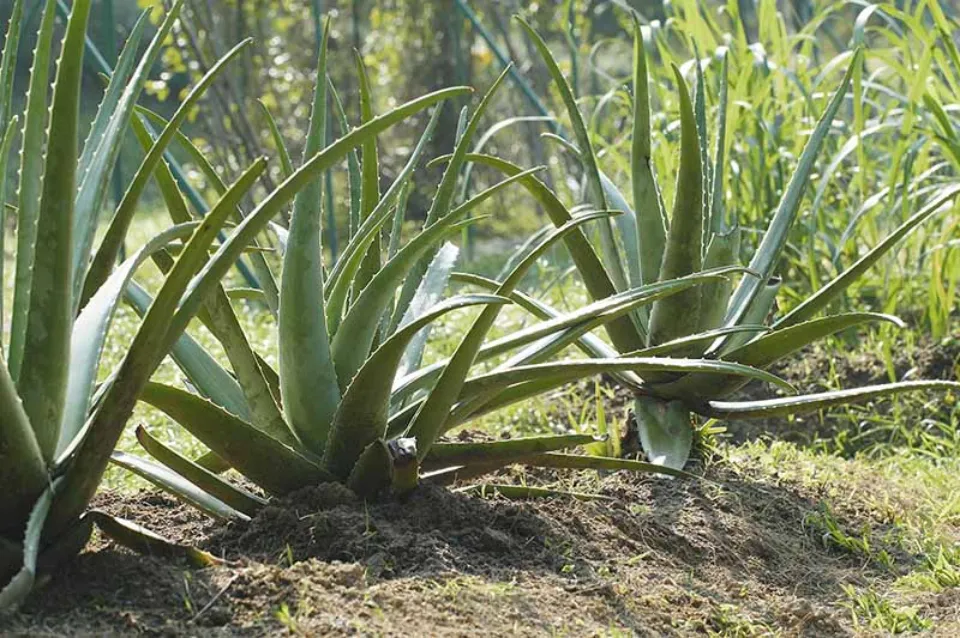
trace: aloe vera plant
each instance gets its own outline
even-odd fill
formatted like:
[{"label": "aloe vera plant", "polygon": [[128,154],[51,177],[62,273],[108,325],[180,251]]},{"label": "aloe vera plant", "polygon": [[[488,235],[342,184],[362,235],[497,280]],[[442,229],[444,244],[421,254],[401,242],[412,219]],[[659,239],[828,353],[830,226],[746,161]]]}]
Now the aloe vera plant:
[{"label": "aloe vera plant", "polygon": [[[717,101],[715,152],[711,153],[707,129],[704,79],[699,64],[694,64],[697,91],[692,99],[681,70],[673,67],[680,108],[679,165],[672,211],[668,216],[651,160],[651,112],[646,57],[640,23],[635,19],[631,169],[633,206],[601,170],[590,135],[570,87],[543,39],[522,18],[519,22],[544,61],[564,105],[573,135],[571,140],[553,136],[582,165],[584,205],[577,210],[616,210],[623,214],[598,221],[596,248],[586,233],[575,231],[563,237],[593,303],[637,289],[740,263],[741,241],[735,211],[727,211],[724,200],[728,60],[721,49],[721,92]],[[654,301],[651,306],[632,310],[603,325],[612,344],[569,328],[567,338],[552,337],[565,347],[573,341],[592,357],[647,357],[667,363],[683,356],[702,364],[728,362],[763,369],[818,339],[848,328],[881,321],[903,325],[895,316],[862,312],[817,317],[854,281],[916,227],[945,208],[960,191],[956,186],[939,189],[921,208],[858,261],[789,312],[768,323],[780,283],[776,270],[790,229],[796,219],[820,149],[840,108],[862,55],[857,50],[842,81],[813,129],[774,213],[737,286],[725,278]],[[693,414],[714,418],[764,418],[810,411],[912,391],[959,388],[958,383],[943,381],[912,381],[808,395],[747,402],[721,400],[751,380],[744,375],[662,372],[651,369],[639,373],[617,373],[616,378],[635,395],[635,417],[643,447],[650,462],[679,470],[688,461],[694,437]],[[559,228],[567,224],[572,213],[535,175],[520,180]],[[476,153],[466,159],[517,176],[521,169],[503,159]],[[558,311],[528,297],[524,307],[544,319],[560,315]],[[503,284],[473,277],[466,279],[491,291]],[[526,353],[537,361],[543,351]]]},{"label": "aloe vera plant", "polygon": [[[17,206],[17,253],[10,341],[0,360],[0,474],[5,486],[0,505],[0,610],[17,604],[29,593],[38,575],[83,548],[94,524],[121,543],[162,554],[179,553],[194,562],[206,563],[214,559],[202,552],[172,545],[142,529],[88,507],[137,399],[155,369],[170,350],[207,374],[197,384],[239,404],[237,383],[214,362],[201,359],[182,332],[196,314],[215,325],[242,367],[239,384],[246,388],[259,361],[242,359],[244,342],[235,340],[236,317],[223,300],[219,281],[282,209],[326,170],[379,132],[466,89],[445,89],[404,104],[350,132],[326,149],[311,148],[305,162],[243,218],[237,208],[267,166],[264,158],[257,159],[229,186],[223,184],[205,219],[192,219],[183,201],[170,198],[172,178],[162,155],[206,87],[250,42],[245,40],[228,52],[195,86],[154,140],[146,124],[147,113],[135,106],[142,86],[182,8],[182,0],[173,4],[142,57],[136,54],[149,19],[143,12],[120,57],[82,150],[78,147],[79,105],[84,38],[93,0],[76,0],[67,21],[49,110],[46,98],[57,0],[47,0],[41,19],[23,122]],[[121,298],[147,294],[132,281],[139,266],[148,258],[169,271],[117,368],[101,372],[101,356],[113,316]],[[174,225],[157,235],[118,266],[114,265],[146,182],[152,176],[162,186]],[[147,151],[95,250],[94,233],[122,138],[130,123]],[[14,61],[24,4],[19,0],[14,5],[0,71],[4,137],[0,149],[9,152],[16,120],[9,117]],[[273,385],[259,402],[248,402],[257,416],[269,414]],[[211,247],[232,217],[236,226],[211,256]],[[171,472],[166,478],[174,485],[191,485]]]},{"label": "aloe vera plant", "polygon": [[[539,257],[557,243],[609,218],[605,210],[574,216],[537,239],[490,293],[461,295],[442,300],[458,251],[447,239],[478,219],[466,214],[510,185],[528,182],[538,170],[519,171],[461,203],[456,200],[457,181],[479,122],[506,73],[491,86],[469,118],[463,118],[462,134],[448,162],[422,229],[401,246],[400,237],[406,190],[439,117],[436,110],[392,186],[380,193],[376,135],[392,115],[374,117],[365,69],[359,64],[361,124],[352,131],[338,108],[344,137],[316,155],[325,134],[327,96],[335,106],[340,101],[326,75],[326,32],[321,41],[315,93],[302,166],[296,170],[281,136],[271,127],[287,183],[319,165],[310,157],[346,157],[356,197],[350,197],[352,233],[335,262],[325,266],[321,228],[322,183],[313,169],[294,200],[289,229],[277,229],[284,252],[279,282],[278,367],[275,371],[250,345],[232,316],[229,294],[210,278],[225,271],[206,266],[198,277],[213,287],[205,299],[192,284],[188,297],[201,305],[198,316],[223,345],[232,371],[222,367],[186,335],[168,333],[172,356],[190,382],[187,389],[147,383],[140,399],[168,415],[208,447],[210,453],[192,460],[165,446],[142,427],[137,437],[153,460],[115,453],[114,461],[215,517],[243,521],[263,506],[264,498],[234,484],[219,474],[230,467],[273,496],[329,480],[344,484],[365,498],[406,493],[424,479],[440,483],[477,476],[513,463],[559,467],[598,467],[677,474],[676,470],[634,461],[574,456],[560,451],[595,441],[591,436],[565,435],[473,443],[449,443],[441,435],[479,415],[586,376],[603,373],[691,373],[739,375],[783,384],[771,374],[736,363],[638,357],[549,360],[553,352],[594,328],[616,322],[638,308],[720,280],[735,268],[721,268],[653,283],[615,294],[573,313],[556,315],[499,340],[487,337],[505,304],[527,302],[515,287]],[[477,313],[450,358],[423,366],[424,331],[447,314],[469,308]],[[409,114],[464,91],[452,88],[391,112]],[[160,179],[169,211],[184,208],[169,179]],[[149,294],[134,288],[128,300],[143,313],[150,307]],[[262,216],[259,209],[242,221],[239,229]],[[167,276],[172,279],[185,261],[182,255]]]}]

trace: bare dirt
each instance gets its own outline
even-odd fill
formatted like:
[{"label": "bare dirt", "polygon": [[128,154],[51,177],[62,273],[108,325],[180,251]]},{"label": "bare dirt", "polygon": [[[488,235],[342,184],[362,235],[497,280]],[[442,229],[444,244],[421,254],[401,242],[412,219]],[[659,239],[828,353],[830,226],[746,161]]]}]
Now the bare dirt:
[{"label": "bare dirt", "polygon": [[[527,473],[521,478],[530,483],[562,481],[567,489],[603,494],[613,500],[581,501],[567,497],[522,502],[480,498],[425,485],[406,500],[364,505],[339,486],[326,485],[300,491],[266,508],[250,524],[221,526],[158,493],[100,496],[98,507],[131,519],[179,541],[189,541],[227,560],[224,565],[200,570],[132,553],[99,539],[37,592],[19,614],[0,620],[2,635],[160,635],[164,636],[275,635],[549,635],[752,635],[773,630],[789,635],[842,636],[854,631],[842,584],[890,583],[916,560],[889,546],[894,568],[828,543],[809,517],[823,511],[827,487],[803,487],[761,473],[714,467],[707,471],[708,480],[682,481],[620,473],[600,478],[594,473]],[[841,504],[833,509],[838,525],[854,533],[867,523],[876,531],[875,547],[883,549],[882,531],[889,522]],[[498,480],[517,482],[522,475],[508,472]],[[951,605],[940,598],[930,604]]]}]

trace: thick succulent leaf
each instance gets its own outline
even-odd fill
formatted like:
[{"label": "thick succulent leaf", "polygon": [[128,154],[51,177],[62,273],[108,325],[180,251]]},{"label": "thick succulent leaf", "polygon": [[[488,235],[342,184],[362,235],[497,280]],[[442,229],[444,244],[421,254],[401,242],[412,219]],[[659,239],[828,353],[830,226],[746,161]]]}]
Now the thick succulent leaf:
[{"label": "thick succulent leaf", "polygon": [[[351,149],[347,154],[347,166],[350,200],[349,223],[350,238],[359,227],[361,222],[360,216],[361,179],[360,162],[359,157],[356,149]],[[352,129],[348,121],[340,95],[329,76],[327,80],[331,94],[334,111],[339,127],[341,136],[347,135]]]},{"label": "thick succulent leaf", "polygon": [[[13,141],[17,133],[18,117],[14,116],[6,127],[0,139],[0,175],[6,175],[8,162]],[[6,178],[0,181],[0,255],[6,256],[6,210],[2,209],[6,201]],[[5,276],[5,269],[6,257],[0,260],[0,284],[6,281]],[[5,295],[0,295],[0,322],[4,321],[5,316],[4,299]],[[0,356],[3,355],[4,347],[2,335],[0,338]]]},{"label": "thick succulent leaf", "polygon": [[[691,287],[722,277],[722,273],[702,273],[678,280],[657,283],[624,292],[592,303],[571,312],[541,315],[545,320],[506,336],[484,344],[477,353],[475,363],[490,359],[529,344],[531,349],[536,349],[534,358],[528,353],[519,354],[509,364],[515,364],[519,361],[528,362],[545,358],[549,351],[556,352],[571,344],[578,342],[591,330],[603,325],[644,304],[648,304],[667,295],[676,294]],[[442,360],[398,380],[394,387],[395,397],[403,397],[416,390],[431,385],[450,360]],[[549,337],[559,337],[548,344],[539,341]],[[585,351],[590,356],[595,356],[592,348]],[[611,356],[616,356],[616,352],[607,352]],[[503,285],[498,283],[491,291]]]},{"label": "thick succulent leaf", "polygon": [[126,234],[141,197],[151,176],[158,164],[162,161],[164,152],[175,137],[176,130],[181,126],[210,85],[227,67],[253,40],[247,39],[238,44],[220,59],[201,79],[194,87],[180,105],[139,166],[129,186],[112,219],[82,283],[83,288],[81,307],[95,292],[107,277],[120,252]]},{"label": "thick succulent leaf", "polygon": [[733,295],[724,325],[736,325],[746,313],[757,295],[774,271],[797,213],[822,144],[829,132],[834,118],[845,98],[854,70],[860,66],[862,58],[862,50],[858,49],[853,56],[850,66],[803,149],[795,170],[785,190],[775,213],[750,263],[750,269],[759,273],[759,277],[746,277],[740,282]]},{"label": "thick succulent leaf", "polygon": [[56,455],[61,454],[80,431],[87,417],[104,343],[115,311],[126,288],[139,266],[154,253],[165,248],[171,241],[188,238],[197,226],[196,222],[174,226],[156,235],[119,267],[89,301],[74,322],[71,337],[71,349],[66,398],[62,422],[56,447]]},{"label": "thick succulent leaf", "polygon": [[645,48],[638,18],[634,15],[634,53],[633,82],[634,94],[632,132],[631,161],[633,199],[637,222],[637,250],[639,254],[641,283],[648,284],[658,280],[666,238],[666,216],[659,188],[653,170],[651,155],[651,125],[650,102]]},{"label": "thick succulent leaf", "polygon": [[734,326],[726,328],[718,328],[676,339],[657,346],[653,346],[630,353],[624,353],[624,356],[673,356],[690,357],[694,353],[702,351],[701,345],[712,343],[719,337],[741,333],[755,335],[770,332],[768,327],[758,324],[750,325]]},{"label": "thick succulent leaf", "polygon": [[916,213],[899,226],[879,244],[825,286],[806,299],[774,324],[774,328],[787,327],[809,319],[825,307],[899,242],[921,224],[937,213],[946,210],[955,205],[952,201],[960,191],[960,185],[953,185],[944,189],[936,195]]},{"label": "thick succulent leaf", "polygon": [[0,591],[0,613],[12,610],[22,603],[32,590],[35,582],[37,571],[37,564],[43,530],[53,502],[54,491],[60,481],[55,481],[44,489],[33,505],[27,520],[22,546],[23,566]]},{"label": "thick succulent leaf", "polygon": [[[62,497],[63,503],[58,509],[58,523],[77,516],[91,497],[105,468],[107,456],[116,444],[125,422],[131,413],[141,389],[163,356],[181,334],[208,294],[214,289],[245,248],[280,210],[291,201],[297,192],[314,177],[341,160],[367,136],[375,134],[442,100],[469,92],[467,88],[457,87],[434,92],[407,103],[344,136],[308,161],[274,191],[243,221],[190,283],[185,295],[181,294],[184,278],[195,272],[198,265],[192,259],[185,262],[186,254],[195,247],[205,253],[229,210],[234,210],[241,196],[246,194],[264,166],[260,160],[226,192],[201,225],[208,228],[198,243],[199,230],[176,263],[122,363],[115,382],[109,389],[91,423],[89,436],[85,437],[79,448]],[[171,319],[168,304],[182,297],[182,301]]]},{"label": "thick succulent leaf", "polygon": [[86,513],[85,518],[93,521],[103,534],[115,542],[133,551],[146,555],[169,559],[182,559],[194,567],[201,568],[219,564],[223,562],[212,555],[196,548],[175,543],[133,522],[96,510],[92,510]]},{"label": "thick succulent leaf", "polygon": [[[617,293],[616,289],[599,257],[582,231],[575,231],[565,236],[564,241],[591,297],[596,301]],[[549,188],[534,176],[528,176],[520,181],[520,185],[527,189],[543,208],[555,226],[560,227],[572,220],[570,212]],[[634,323],[627,318],[623,318],[607,326],[607,331],[616,348],[622,352],[634,350],[642,347],[646,344]],[[521,168],[504,160],[492,156],[477,154],[470,154],[466,157],[469,161],[489,166],[498,170],[509,176],[517,175],[522,172]]]},{"label": "thick succulent leaf", "polygon": [[[379,161],[376,136],[371,136],[364,141],[361,148],[360,218],[361,222],[371,214],[380,199],[379,180],[380,176]],[[369,283],[380,268],[381,262],[381,248],[380,233],[376,232],[373,237],[357,275],[356,286],[357,290],[361,290]],[[358,81],[361,125],[373,120],[373,102],[368,74],[359,51],[355,51]]]},{"label": "thick succulent leaf", "polygon": [[[440,110],[438,107],[434,112],[407,162],[385,195],[380,199],[375,208],[354,231],[340,258],[334,266],[329,276],[324,292],[327,299],[327,323],[329,332],[334,335],[340,324],[348,294],[352,288],[358,294],[355,284],[356,276],[369,247],[388,219],[390,207],[399,200],[420,160],[434,132],[439,119]],[[396,250],[389,257],[395,256]]]},{"label": "thick succulent leaf", "polygon": [[4,487],[3,495],[0,499],[0,533],[9,536],[11,531],[18,531],[32,506],[48,482],[46,466],[32,428],[5,363],[0,356],[0,454],[0,482]]},{"label": "thick succulent leaf", "polygon": [[[888,322],[900,327],[904,327],[903,321],[894,316],[876,313],[848,313],[813,320],[769,332],[725,354],[723,359],[761,368],[765,368],[810,344],[832,334],[870,322]],[[726,396],[747,384],[742,378],[722,378],[699,375],[690,375],[675,382],[656,387],[655,392],[660,395],[680,398],[693,397],[704,399]]]},{"label": "thick succulent leaf", "polygon": [[9,369],[14,380],[18,382],[23,361],[35,253],[36,249],[44,157],[47,140],[48,107],[47,103],[50,63],[52,55],[56,0],[46,0],[39,27],[27,94],[23,127],[20,159],[18,204],[16,265],[9,351]]},{"label": "thick succulent leaf", "polygon": [[[459,133],[455,147],[450,157],[426,217],[426,225],[430,225],[450,212],[453,207],[457,180],[466,161],[474,137],[482,119],[498,90],[505,80],[512,67],[508,65],[501,73],[486,92],[468,121],[466,117],[466,107],[462,110],[458,127]],[[429,254],[411,269],[410,275],[404,282],[397,300],[395,315],[401,316],[408,308],[433,257]]]},{"label": "thick succulent leaf", "polygon": [[[170,355],[195,389],[203,396],[225,410],[247,421],[252,420],[251,411],[242,390],[234,377],[218,363],[216,359],[188,334],[184,332],[176,341],[170,351]],[[143,318],[154,299],[135,282],[131,281],[125,292],[125,300]]]},{"label": "thick succulent leaf", "polygon": [[[680,162],[673,210],[662,263],[659,275],[660,280],[672,279],[702,270],[702,231],[703,225],[702,194],[702,169],[699,148],[699,137],[688,90],[679,69],[674,67],[680,102],[681,136]],[[700,324],[700,290],[691,290],[660,300],[654,304],[651,313],[649,329],[649,345],[656,345],[696,332]]]},{"label": "thick succulent leaf", "polygon": [[650,463],[681,471],[689,458],[693,443],[693,426],[689,409],[680,401],[664,401],[648,396],[638,396],[634,403],[634,415],[642,447]]},{"label": "thick succulent leaf", "polygon": [[[772,277],[758,291],[751,306],[738,323],[742,325],[766,324],[769,317],[776,307],[776,298],[782,286],[782,280],[778,277]],[[724,355],[728,352],[745,344],[754,337],[748,333],[735,333],[719,340],[712,345],[708,351],[709,353],[718,351]]]},{"label": "thick succulent leaf", "polygon": [[484,191],[445,215],[436,222],[427,227],[382,268],[359,296],[334,337],[332,351],[341,387],[346,387],[368,354],[385,308],[399,284],[410,272],[414,264],[426,253],[441,243],[443,239],[464,226],[476,222],[476,218],[457,223],[457,219],[522,177],[508,178]]},{"label": "thick succulent leaf", "polygon": [[699,414],[712,418],[733,419],[768,418],[799,414],[829,408],[834,406],[853,404],[903,393],[938,390],[960,392],[960,383],[949,381],[904,381],[895,383],[867,386],[858,388],[782,398],[740,402],[710,401],[697,405],[692,405],[691,409]]},{"label": "thick succulent leaf", "polygon": [[83,151],[80,162],[81,180],[79,190],[76,194],[76,212],[73,229],[73,291],[75,308],[80,301],[79,297],[84,281],[89,256],[114,165],[119,157],[124,134],[145,82],[164,46],[168,36],[179,16],[184,0],[178,0],[167,13],[147,49],[140,58],[128,82],[125,76],[127,67],[132,65],[138,54],[139,34],[146,25],[147,11],[143,14],[134,30],[133,39],[124,47]]},{"label": "thick succulent leaf", "polygon": [[140,457],[117,450],[111,455],[111,462],[137,475],[180,500],[212,517],[225,521],[250,521],[249,517],[218,499],[200,487],[169,468]]},{"label": "thick succulent leaf", "polygon": [[[320,241],[322,208],[322,184],[319,176],[302,189],[294,200],[293,211],[281,279],[278,331],[279,375],[283,409],[286,420],[304,445],[317,454],[321,454],[327,439],[328,428],[340,399],[340,388],[331,355],[324,304],[323,257]],[[327,20],[319,51],[316,87],[303,159],[311,157],[321,149],[326,137],[326,65],[329,24]],[[364,147],[364,165],[371,161],[376,171],[376,145],[374,137],[371,157],[369,141]]]},{"label": "thick succulent leaf", "polygon": [[[701,289],[700,332],[720,327],[723,323],[724,318],[733,288],[732,283],[729,279],[708,284]],[[706,250],[703,266],[706,269],[739,264],[740,240],[741,236],[739,226],[727,232],[713,232],[711,240]]]},{"label": "thick succulent leaf", "polygon": [[37,226],[36,244],[43,249],[35,251],[24,347],[23,362],[17,382],[23,405],[33,427],[43,456],[49,462],[53,460],[64,409],[70,358],[70,333],[73,317],[71,288],[72,230],[76,189],[77,145],[84,36],[92,0],[76,0],[70,15],[57,68],[50,122],[49,138]]},{"label": "thick succulent leaf", "polygon": [[138,442],[154,459],[197,487],[202,491],[248,517],[252,517],[267,501],[248,491],[230,483],[171,449],[149,434],[143,426],[138,426],[136,432]]},{"label": "thick succulent leaf", "polygon": [[470,295],[455,298],[436,306],[400,328],[375,351],[363,365],[346,391],[336,413],[324,456],[324,466],[340,479],[348,475],[364,449],[378,439],[384,436],[387,424],[391,387],[401,358],[411,340],[423,329],[450,311],[480,304],[503,304],[509,302],[505,298],[489,295]]},{"label": "thick succulent leaf", "polygon": [[[260,106],[266,120],[270,134],[278,153],[283,178],[286,179],[294,172],[294,169],[289,151],[274,117],[267,106],[262,100],[257,100]],[[323,76],[318,76],[318,84],[326,82]]]},{"label": "thick succulent leaf", "polygon": [[[426,311],[439,303],[447,286],[451,272],[452,273],[459,255],[459,248],[450,243],[445,243],[437,252],[427,269],[402,319],[399,323],[399,327],[403,327],[423,315]],[[396,376],[403,376],[420,366],[422,355],[430,333],[429,325],[416,333],[409,343],[397,368]]]},{"label": "thick succulent leaf", "polygon": [[[602,211],[609,208],[590,137],[576,102],[576,97],[545,42],[539,34],[522,18],[515,17],[539,53],[553,82],[557,88],[570,120],[585,170],[587,183],[594,205]],[[626,273],[617,246],[610,220],[600,222],[600,235],[603,249],[604,263],[617,290],[621,291],[627,288]]]},{"label": "thick succulent leaf", "polygon": [[7,27],[2,54],[0,54],[0,127],[6,128],[11,118],[12,95],[15,71],[17,67],[17,63],[19,44],[22,31],[23,7],[23,0],[14,0]]},{"label": "thick succulent leaf", "polygon": [[269,436],[250,424],[224,411],[201,397],[179,389],[155,383],[147,383],[140,399],[167,414],[239,472],[271,494],[283,494],[307,485],[313,485],[331,478],[320,466],[319,461],[304,451],[299,451]]},{"label": "thick succulent leaf", "polygon": [[[408,430],[409,436],[417,438],[418,458],[423,459],[439,435],[448,416],[450,408],[454,405],[485,338],[498,316],[500,308],[495,305],[483,309],[463,338],[411,423]],[[524,258],[504,280],[495,293],[502,296],[510,294],[541,255],[563,237],[587,223],[598,220],[606,221],[610,213],[600,212],[583,215],[555,230]]]},{"label": "thick succulent leaf", "polygon": [[[724,180],[726,156],[727,117],[729,84],[728,80],[730,55],[724,47],[717,52],[721,58],[720,93],[717,109],[717,119],[716,126],[717,136],[710,190],[710,229],[714,235],[723,235],[728,233],[726,220]],[[737,229],[737,223],[735,219],[732,228]]]},{"label": "thick succulent leaf", "polygon": [[565,435],[528,437],[484,442],[437,442],[423,461],[422,467],[427,470],[460,465],[466,465],[496,463],[519,463],[529,457],[594,443],[599,440],[591,435],[570,434]]}]

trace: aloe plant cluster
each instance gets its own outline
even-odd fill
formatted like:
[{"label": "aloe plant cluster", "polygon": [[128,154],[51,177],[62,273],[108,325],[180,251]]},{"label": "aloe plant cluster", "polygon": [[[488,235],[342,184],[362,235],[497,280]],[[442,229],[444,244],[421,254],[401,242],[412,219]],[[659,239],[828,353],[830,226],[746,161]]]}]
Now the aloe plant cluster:
[{"label": "aloe plant cluster", "polygon": [[[715,150],[711,152],[707,127],[705,84],[699,59],[695,65],[696,91],[693,100],[682,72],[674,66],[680,125],[679,165],[672,211],[668,216],[651,159],[651,116],[646,54],[640,24],[635,19],[631,168],[633,207],[601,169],[589,134],[571,89],[544,41],[528,24],[520,22],[545,62],[565,107],[573,137],[552,136],[581,164],[585,184],[583,196],[586,210],[618,210],[622,215],[598,222],[596,249],[584,233],[567,235],[565,241],[589,294],[596,300],[662,282],[739,265],[743,249],[735,211],[726,210],[724,182],[728,60],[726,50],[720,49],[720,93],[716,101]],[[737,286],[727,277],[659,300],[608,323],[606,329],[613,346],[586,334],[578,345],[593,357],[654,357],[667,362],[674,357],[692,357],[701,362],[729,362],[764,369],[818,339],[849,328],[873,322],[903,323],[891,315],[860,312],[818,317],[845,289],[916,227],[945,208],[960,191],[955,187],[940,188],[920,209],[859,260],[789,312],[768,322],[781,282],[776,272],[790,229],[796,219],[821,146],[842,103],[862,56],[857,50],[842,81],[812,131],[767,228],[760,239]],[[747,376],[698,373],[617,374],[618,380],[635,394],[635,418],[643,448],[651,462],[678,469],[688,461],[694,437],[693,414],[714,418],[767,418],[815,410],[910,391],[956,388],[958,384],[944,381],[912,381],[808,395],[745,402],[721,400],[751,381]],[[559,199],[532,175],[524,182],[558,226],[571,215]],[[468,159],[512,173],[520,170],[501,159],[474,153]],[[556,312],[539,303],[538,313]]]},{"label": "aloe plant cluster", "polygon": [[[140,399],[169,415],[210,449],[209,455],[190,460],[164,445],[141,427],[138,439],[154,461],[117,453],[113,460],[214,516],[244,520],[264,504],[262,498],[221,477],[221,471],[231,467],[273,496],[328,480],[343,483],[365,498],[409,492],[421,479],[444,483],[485,473],[509,463],[580,467],[585,459],[557,452],[595,440],[579,435],[456,444],[440,440],[444,433],[483,414],[590,374],[621,371],[633,374],[699,372],[776,379],[751,367],[717,361],[631,357],[554,361],[552,356],[587,332],[662,299],[721,279],[726,269],[671,279],[628,290],[568,314],[557,314],[505,338],[487,338],[504,304],[530,301],[515,290],[522,277],[548,248],[609,216],[605,210],[569,217],[557,228],[536,238],[488,293],[457,296],[439,302],[451,276],[458,250],[446,240],[480,218],[466,215],[512,183],[530,184],[537,169],[511,171],[505,180],[459,203],[456,187],[478,124],[506,73],[490,88],[470,117],[462,116],[458,146],[448,158],[423,227],[403,246],[400,235],[405,212],[405,195],[439,116],[436,109],[402,171],[387,190],[381,194],[376,137],[385,122],[397,121],[467,89],[449,89],[376,118],[372,112],[370,89],[362,63],[358,67],[362,121],[352,131],[340,107],[335,112],[345,136],[321,152],[328,101],[339,106],[339,97],[326,76],[326,34],[318,58],[318,76],[302,166],[296,170],[276,127],[271,127],[287,184],[315,165],[311,157],[346,159],[352,188],[351,235],[334,263],[325,268],[321,229],[323,184],[314,177],[294,199],[289,228],[274,227],[284,254],[275,301],[267,292],[253,294],[277,315],[278,369],[253,350],[232,315],[229,290],[217,290],[197,314],[223,346],[233,371],[228,371],[186,336],[180,337],[170,351],[191,385],[185,389],[149,382]],[[475,306],[476,315],[449,359],[421,366],[426,330],[448,313]],[[614,458],[588,459],[594,466],[670,472],[648,464]],[[143,312],[150,304],[148,296],[134,289],[130,300]],[[181,208],[175,188],[164,188],[169,210]],[[457,278],[488,285],[490,281],[458,274]]]}]

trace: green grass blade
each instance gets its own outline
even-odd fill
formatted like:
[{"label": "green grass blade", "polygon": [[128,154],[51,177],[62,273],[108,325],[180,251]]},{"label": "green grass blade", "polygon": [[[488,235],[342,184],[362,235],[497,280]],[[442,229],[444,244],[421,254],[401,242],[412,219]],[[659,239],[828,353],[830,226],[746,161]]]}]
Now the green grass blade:
[{"label": "green grass blade", "polygon": [[480,304],[499,304],[508,303],[507,299],[490,295],[472,295],[454,298],[434,307],[402,327],[381,345],[362,366],[353,381],[347,389],[336,413],[324,457],[324,466],[336,476],[342,479],[349,475],[361,453],[370,444],[384,436],[387,424],[391,390],[397,367],[410,341],[423,329],[448,312],[458,309]]},{"label": "green grass blade", "polygon": [[[676,193],[665,250],[659,276],[660,280],[677,278],[702,270],[702,230],[704,221],[702,214],[702,170],[699,137],[693,109],[687,88],[679,69],[673,67],[680,99],[681,135],[680,165],[677,180]],[[651,313],[649,331],[649,345],[655,345],[696,332],[700,324],[700,290],[691,290],[682,294],[663,299],[654,304]]]},{"label": "green grass blade", "polygon": [[73,317],[73,307],[71,302],[72,234],[78,148],[80,92],[85,31],[92,0],[76,0],[70,15],[57,69],[50,120],[49,139],[37,227],[37,245],[42,247],[34,256],[30,300],[24,344],[24,358],[17,384],[27,414],[33,427],[42,453],[48,462],[53,459],[64,409],[70,358],[70,334]]},{"label": "green grass blade", "polygon": [[201,487],[193,483],[173,470],[143,458],[117,450],[111,455],[111,462],[137,475],[178,499],[221,521],[250,521],[249,517],[218,499]]},{"label": "green grass blade", "polygon": [[147,383],[140,399],[168,415],[239,472],[271,494],[283,494],[307,485],[315,485],[331,478],[322,469],[318,460],[271,437],[250,424],[224,411],[201,397],[179,389],[154,383]]},{"label": "green grass blade", "polygon": [[235,486],[186,458],[163,444],[155,438],[142,426],[138,426],[136,432],[137,439],[144,450],[160,463],[196,486],[206,493],[239,512],[249,517],[254,516],[268,501],[242,488]]},{"label": "green grass blade", "polygon": [[806,413],[836,406],[852,404],[909,392],[941,390],[955,392],[960,391],[960,383],[949,381],[906,381],[896,383],[868,386],[859,388],[782,398],[753,401],[733,402],[710,401],[700,406],[691,406],[697,413],[711,418],[732,419],[769,418]]},{"label": "green grass blade", "polygon": [[861,276],[900,241],[925,221],[946,208],[945,204],[949,201],[951,207],[956,205],[952,200],[960,193],[960,185],[953,185],[944,189],[931,199],[927,204],[898,227],[880,243],[859,259],[851,266],[825,286],[809,297],[774,324],[774,329],[793,325],[808,319],[824,308],[838,295]]},{"label": "green grass blade", "polygon": [[216,78],[253,40],[247,39],[237,45],[223,56],[201,79],[188,94],[153,145],[140,165],[113,217],[82,283],[83,287],[81,306],[97,289],[107,277],[118,256],[129,226],[149,179],[160,162],[166,149],[174,138],[177,130],[187,118],[194,106]]},{"label": "green grass blade", "polygon": [[[299,192],[294,200],[293,213],[282,269],[278,328],[279,374],[283,409],[287,422],[307,448],[319,455],[326,444],[329,425],[340,401],[340,388],[331,355],[324,304],[323,257],[321,243],[322,183],[319,175]],[[329,35],[328,19],[319,50],[316,86],[307,138],[303,156],[305,161],[319,152],[326,138],[326,91],[327,43]],[[376,172],[376,145],[374,137],[372,156],[368,142],[364,152],[365,165],[371,161]]]},{"label": "green grass blade", "polygon": [[760,290],[773,273],[786,242],[789,231],[795,219],[804,193],[821,147],[830,130],[833,119],[843,102],[854,71],[861,64],[862,50],[857,49],[843,79],[813,131],[803,150],[771,222],[760,243],[750,263],[750,268],[760,274],[758,278],[745,277],[734,291],[724,325],[735,325],[746,313]]},{"label": "green grass blade", "polygon": [[23,361],[37,236],[40,199],[43,185],[44,153],[46,147],[48,116],[47,101],[50,63],[53,47],[53,36],[56,0],[47,0],[41,19],[31,70],[25,109],[21,146],[18,197],[16,267],[9,353],[9,369],[14,380],[18,382]]}]

